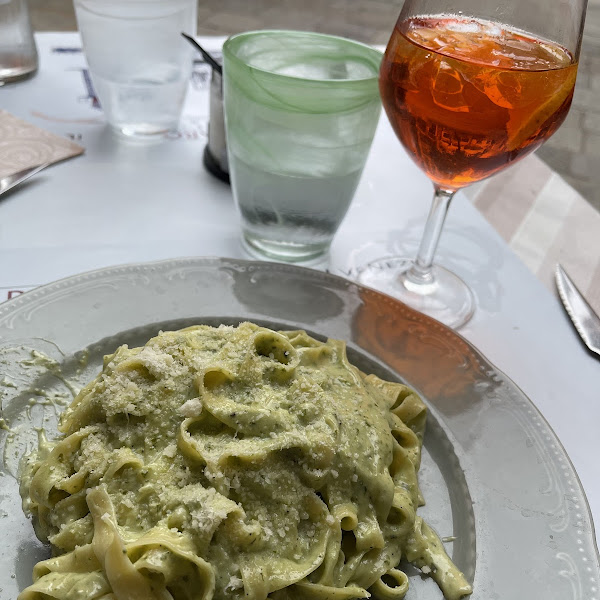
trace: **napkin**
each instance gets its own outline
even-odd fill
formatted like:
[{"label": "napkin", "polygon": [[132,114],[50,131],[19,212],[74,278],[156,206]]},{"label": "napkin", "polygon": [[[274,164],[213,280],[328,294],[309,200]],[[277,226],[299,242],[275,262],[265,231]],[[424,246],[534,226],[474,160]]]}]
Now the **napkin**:
[{"label": "napkin", "polygon": [[84,153],[84,148],[69,140],[39,128],[3,110],[0,110],[0,179],[24,169],[37,166],[46,163],[53,163]]}]

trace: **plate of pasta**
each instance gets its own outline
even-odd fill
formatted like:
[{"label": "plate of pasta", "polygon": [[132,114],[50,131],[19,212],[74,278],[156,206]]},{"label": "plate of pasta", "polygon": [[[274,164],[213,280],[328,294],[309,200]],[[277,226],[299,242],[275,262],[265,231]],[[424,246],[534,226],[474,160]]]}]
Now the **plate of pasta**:
[{"label": "plate of pasta", "polygon": [[590,600],[597,597],[598,559],[585,497],[573,468],[554,433],[524,394],[457,333],[386,296],[330,274],[293,266],[215,258],[192,258],[107,268],[42,286],[0,306],[0,446],[4,454],[0,474],[0,521],[4,544],[0,557],[0,598],[10,600],[343,600],[372,597],[379,600],[535,597]]}]

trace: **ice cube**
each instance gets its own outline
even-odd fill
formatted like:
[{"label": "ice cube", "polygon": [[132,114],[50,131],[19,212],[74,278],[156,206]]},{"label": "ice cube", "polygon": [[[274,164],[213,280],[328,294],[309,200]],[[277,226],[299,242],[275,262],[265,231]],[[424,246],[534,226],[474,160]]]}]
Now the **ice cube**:
[{"label": "ice cube", "polygon": [[461,76],[447,61],[440,61],[434,74],[431,91],[434,102],[439,106],[454,112],[469,112],[469,107],[463,95],[464,84]]}]

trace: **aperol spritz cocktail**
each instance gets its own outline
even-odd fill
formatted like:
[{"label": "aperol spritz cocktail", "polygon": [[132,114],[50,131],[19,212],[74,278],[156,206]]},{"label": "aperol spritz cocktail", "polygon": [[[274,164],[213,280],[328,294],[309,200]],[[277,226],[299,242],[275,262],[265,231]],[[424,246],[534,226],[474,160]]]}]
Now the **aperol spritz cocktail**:
[{"label": "aperol spritz cocktail", "polygon": [[404,257],[384,257],[357,270],[358,281],[394,296],[411,306],[453,327],[463,325],[474,313],[475,301],[472,292],[461,278],[433,261],[449,205],[457,190],[494,174],[535,150],[556,131],[567,115],[573,96],[587,0],[502,0],[501,5],[495,0],[406,0],[387,47],[380,71],[380,90],[384,107],[397,136],[414,160],[433,182],[435,191],[432,205],[415,259]]},{"label": "aperol spritz cocktail", "polygon": [[534,150],[556,131],[566,116],[573,96],[577,67],[572,55],[559,45],[489,21],[443,16],[445,17],[411,18],[397,24],[387,48],[380,72],[380,87],[383,103],[396,134],[418,164],[434,182],[447,189],[457,189],[491,175]]}]

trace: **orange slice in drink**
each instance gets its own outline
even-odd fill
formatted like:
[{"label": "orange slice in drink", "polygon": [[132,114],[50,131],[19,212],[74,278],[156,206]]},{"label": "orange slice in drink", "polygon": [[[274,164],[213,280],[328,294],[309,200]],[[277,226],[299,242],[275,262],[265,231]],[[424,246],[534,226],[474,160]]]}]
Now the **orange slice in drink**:
[{"label": "orange slice in drink", "polygon": [[564,70],[567,72],[566,77],[557,89],[553,90],[549,98],[537,107],[537,108],[525,121],[512,131],[509,123],[509,134],[507,142],[507,149],[511,151],[519,148],[543,126],[547,122],[552,119],[553,115],[557,112],[572,93],[575,83],[577,72],[577,65],[572,65]]}]

